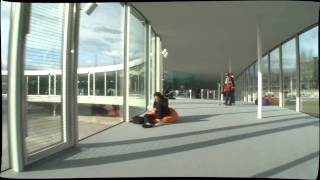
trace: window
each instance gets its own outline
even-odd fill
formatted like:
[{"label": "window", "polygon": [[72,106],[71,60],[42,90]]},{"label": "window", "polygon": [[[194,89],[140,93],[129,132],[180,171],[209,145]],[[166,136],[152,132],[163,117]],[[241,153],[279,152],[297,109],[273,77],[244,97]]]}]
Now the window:
[{"label": "window", "polygon": [[294,110],[295,110],[296,106],[297,87],[297,83],[296,56],[296,46],[295,39],[293,39],[289,41],[282,45],[282,61],[283,81],[283,103],[284,107]]},{"label": "window", "polygon": [[279,48],[277,48],[271,52],[270,55],[270,87],[271,91],[270,94],[272,97],[272,102],[269,104],[272,105],[279,105],[279,100],[280,82],[280,63]]},{"label": "window", "polygon": [[319,116],[319,72],[318,43],[318,25],[304,33],[299,36],[300,62],[300,94],[301,98],[300,99],[300,111],[317,116]]},{"label": "window", "polygon": [[[64,26],[64,20],[65,14],[64,4],[54,3],[50,4],[44,3],[36,3],[32,4],[31,13],[29,33],[27,35],[25,49],[25,74],[30,73],[33,75],[28,75],[28,95],[48,94],[48,75],[39,75],[39,70],[49,73],[50,70],[62,71],[62,41]],[[25,151],[30,156],[46,148],[52,147],[63,142],[63,131],[62,127],[63,121],[61,113],[61,106],[62,102],[61,97],[58,98],[58,102],[52,102],[44,97],[42,99],[38,100],[31,99],[31,97],[27,95],[26,112],[26,124]],[[56,90],[57,94],[61,94],[61,85]],[[61,74],[60,77],[56,81],[57,85],[61,84]]]},{"label": "window", "polygon": [[146,89],[146,44],[146,25],[144,20],[131,8],[130,21],[130,33],[129,38],[130,36],[129,45],[129,116],[130,118],[134,116],[143,112],[146,108],[146,96],[145,98],[146,93],[145,89]]},{"label": "window", "polygon": [[269,64],[268,55],[264,55],[266,56],[262,57],[261,62],[261,66],[262,80],[262,84],[263,88],[262,91],[263,91],[262,95],[265,96],[269,94]]},{"label": "window", "polygon": [[[122,92],[123,88],[123,76],[124,38],[124,7],[119,3],[97,3],[97,6],[92,13],[88,15],[85,11],[80,11],[79,46],[78,71],[78,109],[79,139],[82,139],[102,130],[119,123],[124,120],[122,111],[123,101]],[[88,3],[81,3],[82,10]]]}]

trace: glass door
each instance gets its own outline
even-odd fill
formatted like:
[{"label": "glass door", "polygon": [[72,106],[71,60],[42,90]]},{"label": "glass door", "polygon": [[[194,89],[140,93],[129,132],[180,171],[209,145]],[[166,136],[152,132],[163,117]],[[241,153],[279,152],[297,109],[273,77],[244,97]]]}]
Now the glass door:
[{"label": "glass door", "polygon": [[66,139],[64,138],[65,130],[65,123],[66,119],[63,119],[62,112],[62,78],[64,75],[62,72],[63,47],[65,23],[66,3],[33,3],[31,6],[28,32],[26,36],[26,40],[24,46],[24,67],[25,91],[26,99],[25,97],[24,132],[24,150],[26,163],[31,161],[40,154],[49,150],[62,144],[66,144]]}]

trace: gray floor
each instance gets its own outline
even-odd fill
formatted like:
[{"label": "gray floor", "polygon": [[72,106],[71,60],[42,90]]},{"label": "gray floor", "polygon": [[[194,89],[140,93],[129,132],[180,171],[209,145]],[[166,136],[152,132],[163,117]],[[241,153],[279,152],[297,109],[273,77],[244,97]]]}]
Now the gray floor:
[{"label": "gray floor", "polygon": [[144,129],[139,125],[128,123],[124,123],[81,141],[79,147],[62,152],[31,165],[23,173],[16,173],[10,170],[1,173],[1,177],[20,178],[63,178],[90,177],[173,177],[179,176],[216,177],[261,177],[307,179],[316,179],[318,173],[319,153],[319,118],[315,118],[308,115],[289,110],[276,107],[264,107],[262,120],[256,119],[256,105],[241,103],[231,107],[217,104],[214,100],[181,100],[170,100],[170,105],[176,109],[180,116],[178,123],[148,129]]}]

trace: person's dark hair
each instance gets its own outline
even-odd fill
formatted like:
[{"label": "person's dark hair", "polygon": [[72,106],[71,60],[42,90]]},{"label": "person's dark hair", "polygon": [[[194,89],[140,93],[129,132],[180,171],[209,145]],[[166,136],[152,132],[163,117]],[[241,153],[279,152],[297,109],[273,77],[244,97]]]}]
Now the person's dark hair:
[{"label": "person's dark hair", "polygon": [[154,95],[155,96],[162,98],[162,94],[159,92],[155,92]]}]

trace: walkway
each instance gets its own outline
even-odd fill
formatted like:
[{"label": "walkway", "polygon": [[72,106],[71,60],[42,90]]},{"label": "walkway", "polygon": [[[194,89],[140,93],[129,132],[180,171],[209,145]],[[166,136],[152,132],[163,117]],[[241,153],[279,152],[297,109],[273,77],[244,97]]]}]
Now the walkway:
[{"label": "walkway", "polygon": [[23,178],[38,178],[115,177],[168,177],[184,176],[211,177],[261,177],[311,179],[316,179],[318,171],[319,155],[319,119],[287,109],[281,109],[277,107],[264,107],[262,120],[256,119],[256,106],[251,104],[239,103],[235,106],[218,105],[216,101],[210,100],[170,100],[170,105],[176,109],[180,116],[179,123],[161,126],[156,128],[144,129],[139,125],[128,123],[123,123],[80,142],[79,147],[62,152],[29,166],[25,172],[15,173],[10,170],[1,174],[2,177]]}]

